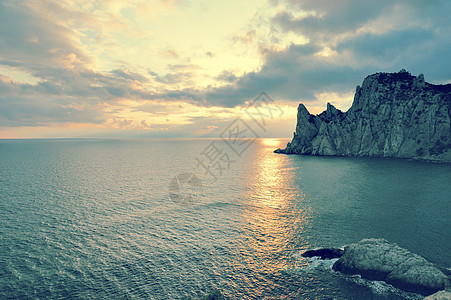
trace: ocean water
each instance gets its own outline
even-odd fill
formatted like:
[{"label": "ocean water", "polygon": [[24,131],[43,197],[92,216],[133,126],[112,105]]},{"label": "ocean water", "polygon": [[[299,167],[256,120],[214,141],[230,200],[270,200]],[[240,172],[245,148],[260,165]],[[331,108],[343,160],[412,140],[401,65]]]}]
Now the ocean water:
[{"label": "ocean water", "polygon": [[[387,284],[342,275],[331,271],[332,261],[309,260],[299,256],[303,251],[318,247],[339,247],[366,238],[381,237],[422,256],[442,267],[451,267],[451,165],[402,160],[295,156],[273,154],[272,150],[284,146],[287,140],[257,139],[239,154],[220,140],[0,140],[0,299],[179,299],[200,297],[214,288],[218,288],[227,299],[423,299],[420,295],[400,291]],[[215,168],[213,158],[220,159],[223,168]],[[198,162],[203,158],[204,166]]]}]

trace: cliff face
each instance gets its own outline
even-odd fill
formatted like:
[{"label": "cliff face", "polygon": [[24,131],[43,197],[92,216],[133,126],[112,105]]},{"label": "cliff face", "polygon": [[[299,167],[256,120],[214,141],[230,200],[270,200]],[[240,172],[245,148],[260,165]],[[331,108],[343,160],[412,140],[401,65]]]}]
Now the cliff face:
[{"label": "cliff face", "polygon": [[409,158],[445,161],[451,161],[451,84],[443,85],[435,85],[426,83],[422,74],[416,77],[402,69],[399,73],[376,73],[365,78],[361,87],[357,86],[352,107],[346,112],[342,112],[331,105],[327,103],[327,110],[318,115],[311,115],[302,103],[298,106],[297,124],[293,139],[284,150],[277,149],[276,153],[317,155],[386,157]]}]

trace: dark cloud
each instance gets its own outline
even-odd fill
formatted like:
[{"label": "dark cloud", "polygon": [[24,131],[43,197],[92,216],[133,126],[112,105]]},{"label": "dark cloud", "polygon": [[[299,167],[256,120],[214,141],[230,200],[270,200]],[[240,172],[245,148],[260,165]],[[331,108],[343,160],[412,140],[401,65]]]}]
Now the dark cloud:
[{"label": "dark cloud", "polygon": [[194,71],[200,69],[200,66],[191,64],[170,64],[166,66],[171,72],[162,75],[152,71],[149,71],[148,74],[152,76],[155,81],[161,83],[168,85],[171,85],[183,83],[185,85],[190,83],[194,84],[193,80],[194,76]]},{"label": "dark cloud", "polygon": [[152,76],[152,77],[156,82],[164,84],[169,85],[184,83],[191,81],[193,77],[193,73],[184,71],[175,72],[169,73],[162,75],[160,75],[152,71],[148,72],[148,74]]},{"label": "dark cloud", "polygon": [[40,15],[33,11],[27,5],[22,5],[22,1],[6,2],[2,1],[0,4],[0,45],[2,62],[7,64],[25,68],[30,71],[32,71],[32,75],[42,78],[45,78],[47,68],[56,64],[71,64],[76,67],[90,62],[89,57],[74,43],[72,37],[75,33],[66,27]]},{"label": "dark cloud", "polygon": [[[266,55],[264,64],[259,71],[248,73],[237,79],[235,84],[207,91],[204,95],[204,101],[215,105],[234,106],[254,97],[261,91],[265,91],[274,98],[296,101],[315,101],[315,95],[324,92],[348,92],[354,90],[355,85],[360,84],[364,77],[371,73],[383,71],[393,72],[404,68],[410,70],[413,74],[424,73],[429,80],[439,82],[451,81],[451,51],[451,38],[449,13],[451,12],[451,2],[440,1],[349,1],[306,0],[302,1],[286,0],[288,1],[273,1],[275,6],[283,3],[286,9],[279,12],[272,20],[273,29],[285,32],[295,32],[308,38],[309,43],[305,45],[292,45],[282,51],[265,50]],[[294,17],[302,10],[311,13],[302,17]],[[327,50],[333,54],[329,57],[321,56],[321,52]],[[217,80],[223,79],[225,74]]]},{"label": "dark cloud", "polygon": [[134,81],[142,82],[143,83],[148,82],[148,79],[142,75],[131,71],[116,69],[118,70],[113,70],[111,73],[117,77],[126,79]]},{"label": "dark cloud", "polygon": [[395,62],[407,54],[410,56],[414,56],[415,52],[424,51],[424,46],[427,45],[434,40],[436,33],[420,28],[411,28],[413,29],[391,31],[383,35],[369,33],[361,36],[357,39],[353,39],[340,43],[336,49],[338,51],[344,51],[348,49],[352,50],[357,55],[361,57],[367,57],[375,59],[382,63],[391,62]]},{"label": "dark cloud", "polygon": [[238,77],[237,76],[233,74],[233,72],[225,70],[225,71],[222,72],[215,78],[216,80],[225,82],[232,83],[236,82],[238,79]]},{"label": "dark cloud", "polygon": [[94,105],[87,105],[74,99],[71,103],[67,103],[67,99],[64,99],[65,105],[62,105],[62,99],[55,97],[45,99],[41,99],[33,95],[18,95],[18,96],[12,95],[5,97],[0,97],[0,126],[6,126],[10,127],[21,126],[41,126],[51,125],[57,123],[64,123],[68,122],[77,123],[90,123],[99,124],[104,122],[106,118],[98,107]]},{"label": "dark cloud", "polygon": [[[100,123],[106,120],[101,106],[105,103],[112,104],[122,98],[181,100],[204,106],[234,107],[254,98],[262,91],[267,92],[272,98],[297,102],[313,101],[318,93],[352,91],[368,74],[383,71],[397,71],[404,68],[415,74],[424,73],[429,82],[451,82],[451,36],[450,1],[423,1],[419,0],[387,1],[370,1],[352,0],[340,1],[310,0],[298,1],[292,0],[280,1],[272,0],[274,6],[282,4],[285,9],[278,12],[270,21],[269,27],[279,34],[295,33],[307,37],[308,43],[275,50],[259,40],[258,28],[254,27],[245,30],[233,40],[252,45],[259,45],[264,56],[261,68],[238,77],[230,71],[223,71],[215,79],[227,85],[218,88],[210,87],[201,90],[192,88],[170,90],[173,85],[188,86],[200,66],[185,64],[169,64],[167,74],[158,74],[151,71],[143,75],[124,67],[103,73],[90,68],[91,58],[76,41],[77,32],[49,17],[41,15],[19,1],[0,1],[0,66],[10,67],[34,76],[39,82],[35,84],[16,83],[0,73],[0,126],[27,126],[66,122],[83,122]],[[163,85],[156,94],[136,86],[149,86],[152,81]],[[207,126],[211,120],[192,120]],[[167,54],[176,58],[178,54],[169,49]],[[142,111],[151,111],[153,107],[143,107]],[[324,55],[324,51],[330,51],[330,56]],[[301,11],[311,12],[302,16]]]},{"label": "dark cloud", "polygon": [[[91,59],[76,42],[78,33],[63,24],[58,22],[58,18],[50,18],[20,1],[14,2],[0,2],[0,66],[12,67],[29,74],[38,79],[38,84],[21,84],[13,82],[0,81],[0,108],[1,112],[0,126],[7,126],[34,125],[67,122],[84,122],[97,123],[106,119],[102,111],[97,105],[106,102],[114,103],[118,99],[125,97],[133,98],[142,96],[145,92],[136,89],[136,83],[144,84],[149,81],[145,76],[125,69],[119,69],[106,73],[98,72],[90,68]],[[55,11],[60,11],[60,6],[54,6]]]},{"label": "dark cloud", "polygon": [[[0,126],[20,126],[21,122],[30,126],[46,123],[75,122],[81,122],[96,123],[107,118],[98,105],[107,102],[114,104],[116,100],[123,98],[141,98],[146,95],[130,86],[135,81],[115,74],[117,76],[103,75],[89,70],[77,71],[58,68],[48,68],[47,74],[52,80],[42,81],[34,85],[0,81],[0,113],[3,117],[0,121]],[[133,78],[140,78],[136,74]]]},{"label": "dark cloud", "polygon": [[[294,31],[315,39],[330,35],[359,29],[362,25],[382,14],[389,11],[395,2],[366,0],[358,1],[348,1],[308,0],[306,1],[285,1],[290,9],[278,13],[273,20],[275,24],[280,26],[287,31]],[[294,17],[292,13],[301,10],[314,13],[316,14],[303,17]]]}]

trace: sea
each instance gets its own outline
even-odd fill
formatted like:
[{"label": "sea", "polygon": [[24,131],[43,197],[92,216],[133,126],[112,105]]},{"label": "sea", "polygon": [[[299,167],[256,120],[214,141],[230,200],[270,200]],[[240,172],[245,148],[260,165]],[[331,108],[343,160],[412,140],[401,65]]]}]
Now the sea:
[{"label": "sea", "polygon": [[382,282],[365,280],[357,276],[348,276],[332,271],[333,260],[306,259],[301,256],[304,251],[324,247],[340,247],[368,238],[383,238],[425,258],[443,268],[451,268],[451,164],[425,162],[399,159],[297,156],[272,153],[279,147],[284,148],[288,139],[250,139],[233,143],[219,139],[88,139],[0,140],[0,299],[199,299],[213,290],[219,290],[226,299],[424,299],[421,295],[402,291]]}]

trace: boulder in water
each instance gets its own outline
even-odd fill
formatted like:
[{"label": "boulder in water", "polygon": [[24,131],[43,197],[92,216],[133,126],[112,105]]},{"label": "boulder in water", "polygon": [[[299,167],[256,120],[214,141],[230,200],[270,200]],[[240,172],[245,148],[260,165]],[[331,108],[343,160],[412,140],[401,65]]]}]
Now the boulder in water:
[{"label": "boulder in water", "polygon": [[302,254],[303,257],[319,257],[324,260],[325,259],[330,259],[339,258],[343,255],[343,251],[342,249],[332,248],[321,248],[323,249],[311,250],[307,251],[303,253]]},{"label": "boulder in water", "polygon": [[364,278],[384,281],[394,286],[407,291],[429,295],[444,289],[449,283],[448,277],[434,265],[418,255],[412,253],[394,244],[390,244],[384,239],[365,239],[357,243],[345,247],[343,256],[333,265],[333,270],[348,274],[359,274]]}]

